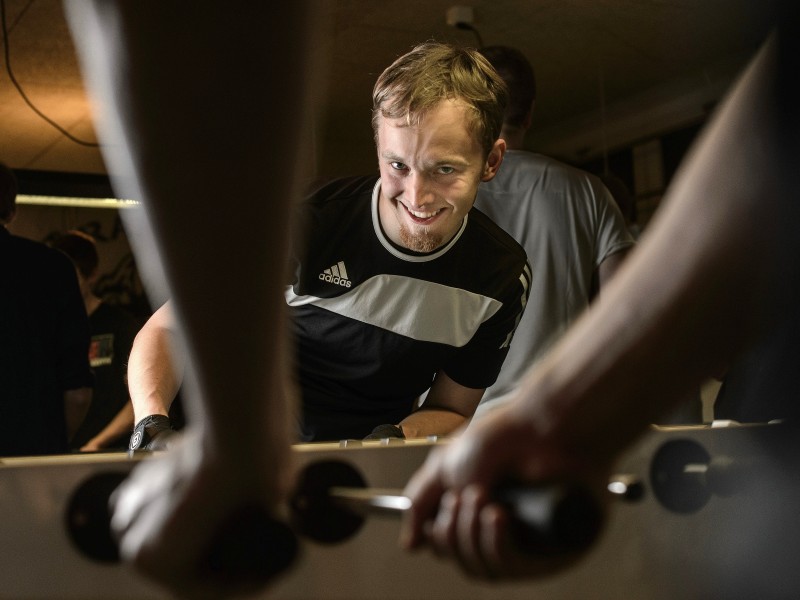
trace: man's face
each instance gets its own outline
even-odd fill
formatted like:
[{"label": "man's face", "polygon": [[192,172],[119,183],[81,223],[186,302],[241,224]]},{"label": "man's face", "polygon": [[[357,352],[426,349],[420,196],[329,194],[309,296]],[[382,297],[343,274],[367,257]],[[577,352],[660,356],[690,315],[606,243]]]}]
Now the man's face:
[{"label": "man's face", "polygon": [[469,108],[459,101],[444,100],[427,114],[415,128],[407,126],[405,120],[380,118],[378,126],[377,147],[381,179],[379,214],[384,231],[394,243],[417,252],[431,252],[444,245],[457,233],[465,216],[474,204],[479,183],[493,178],[502,160],[506,144],[499,139],[485,161],[483,150],[475,136],[468,131],[466,113]]}]

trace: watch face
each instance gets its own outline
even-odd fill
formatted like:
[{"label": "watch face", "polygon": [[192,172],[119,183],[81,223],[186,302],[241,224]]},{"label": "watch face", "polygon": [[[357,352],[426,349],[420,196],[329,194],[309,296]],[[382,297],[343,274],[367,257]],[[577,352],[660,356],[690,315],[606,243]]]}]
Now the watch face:
[{"label": "watch face", "polygon": [[134,450],[138,449],[142,441],[143,431],[138,428],[133,434],[130,441],[129,448],[130,450]]}]

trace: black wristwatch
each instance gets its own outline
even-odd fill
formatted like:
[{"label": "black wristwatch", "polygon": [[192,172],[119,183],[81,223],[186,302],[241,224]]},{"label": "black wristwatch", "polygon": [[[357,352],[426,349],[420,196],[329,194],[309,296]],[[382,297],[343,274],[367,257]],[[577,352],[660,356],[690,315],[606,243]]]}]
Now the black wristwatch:
[{"label": "black wristwatch", "polygon": [[164,415],[156,414],[145,417],[138,422],[135,427],[129,443],[129,451],[135,451],[141,449],[146,449],[155,436],[165,431],[173,431],[172,425],[170,419]]},{"label": "black wristwatch", "polygon": [[363,439],[368,440],[375,440],[391,438],[397,438],[406,439],[403,430],[400,426],[392,424],[383,424],[374,428],[372,432]]}]

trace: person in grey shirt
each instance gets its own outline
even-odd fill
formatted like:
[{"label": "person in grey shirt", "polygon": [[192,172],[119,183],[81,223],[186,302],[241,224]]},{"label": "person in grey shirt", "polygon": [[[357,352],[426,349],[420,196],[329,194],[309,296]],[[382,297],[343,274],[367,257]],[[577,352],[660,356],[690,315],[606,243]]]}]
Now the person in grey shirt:
[{"label": "person in grey shirt", "polygon": [[548,157],[522,150],[524,137],[531,124],[536,92],[534,71],[526,58],[518,49],[502,46],[490,46],[480,50],[508,85],[510,98],[506,109],[501,135],[508,147],[503,166],[494,179],[481,185],[475,205],[515,238],[526,250],[532,270],[529,301],[498,379],[486,392],[477,413],[476,418],[490,406],[496,406],[512,393],[523,373],[541,357],[588,305],[597,291],[607,283],[634,242],[626,227],[624,218],[610,193],[597,177]]}]

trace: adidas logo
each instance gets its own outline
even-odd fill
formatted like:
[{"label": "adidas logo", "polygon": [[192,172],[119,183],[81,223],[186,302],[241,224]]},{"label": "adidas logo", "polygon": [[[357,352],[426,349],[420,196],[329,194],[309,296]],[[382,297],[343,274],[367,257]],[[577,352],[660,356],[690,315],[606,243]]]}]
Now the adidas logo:
[{"label": "adidas logo", "polygon": [[348,279],[347,272],[344,262],[341,261],[319,274],[319,279],[328,282],[348,288],[351,288],[351,281]]}]

